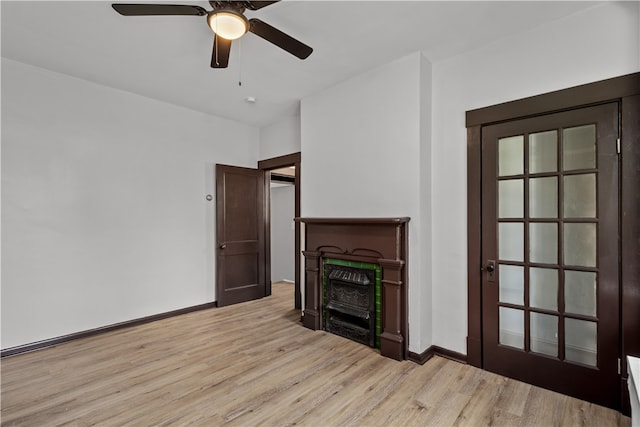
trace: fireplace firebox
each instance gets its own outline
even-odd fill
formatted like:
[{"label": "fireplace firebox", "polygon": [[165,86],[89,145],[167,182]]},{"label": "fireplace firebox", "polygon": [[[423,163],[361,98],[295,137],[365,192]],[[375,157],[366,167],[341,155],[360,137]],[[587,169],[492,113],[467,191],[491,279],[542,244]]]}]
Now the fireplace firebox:
[{"label": "fireplace firebox", "polygon": [[324,329],[333,333],[373,347],[379,347],[380,325],[379,319],[380,297],[380,267],[373,264],[353,262],[327,258],[324,262],[323,285],[324,309]]}]

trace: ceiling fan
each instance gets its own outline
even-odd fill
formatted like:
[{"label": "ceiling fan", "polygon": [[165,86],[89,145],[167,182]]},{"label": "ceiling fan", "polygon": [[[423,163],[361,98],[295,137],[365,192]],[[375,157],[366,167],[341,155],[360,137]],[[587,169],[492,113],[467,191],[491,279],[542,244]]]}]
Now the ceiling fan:
[{"label": "ceiling fan", "polygon": [[211,63],[211,68],[227,68],[232,41],[239,38],[248,32],[253,33],[301,59],[305,59],[313,52],[312,48],[268,24],[256,18],[247,19],[243,14],[246,9],[254,11],[270,5],[279,1],[240,1],[208,1],[213,8],[210,12],[199,6],[189,5],[154,4],[112,4],[113,8],[120,14],[126,16],[175,15],[207,16],[207,23],[214,33],[214,39]]}]

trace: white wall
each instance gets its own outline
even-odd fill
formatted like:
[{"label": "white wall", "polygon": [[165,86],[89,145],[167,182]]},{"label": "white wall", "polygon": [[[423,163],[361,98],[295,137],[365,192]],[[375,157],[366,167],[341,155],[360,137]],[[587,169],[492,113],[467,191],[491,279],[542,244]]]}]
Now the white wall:
[{"label": "white wall", "polygon": [[432,199],[433,215],[433,344],[466,354],[467,317],[466,224],[466,144],[465,111],[639,71],[640,67],[639,2],[605,4],[474,51],[434,64],[433,69]]},{"label": "white wall", "polygon": [[421,352],[431,344],[466,353],[466,144],[464,111],[640,70],[640,14],[638,1],[604,4],[432,66],[419,53],[398,60],[303,99],[301,116],[290,116],[261,130],[2,59],[2,348],[9,347],[213,300],[213,205],[204,201],[204,194],[213,193],[213,163],[226,163],[255,167],[255,161],[299,151],[303,152],[302,216],[410,216],[410,351]]},{"label": "white wall", "polygon": [[255,167],[258,155],[258,130],[253,127],[207,115],[30,66],[2,58],[2,349],[215,300],[213,253],[215,215],[214,202],[205,202],[205,194],[214,194],[213,165],[219,163]]},{"label": "white wall", "polygon": [[270,207],[271,211],[270,221],[271,225],[271,278],[272,282],[276,282],[284,280],[295,282],[294,247],[295,235],[293,225],[293,221],[295,209],[295,186],[293,185],[271,187]]},{"label": "white wall", "polygon": [[432,308],[433,302],[432,261],[433,257],[432,238],[433,233],[432,180],[431,162],[432,154],[432,140],[431,136],[432,130],[432,65],[424,56],[420,56],[420,69],[421,75],[419,83],[420,103],[420,173],[419,177],[421,185],[419,193],[421,226],[419,238],[420,251],[417,259],[413,254],[409,254],[410,262],[419,264],[422,287],[418,303],[416,304],[420,317],[420,346],[415,352],[422,352],[433,343],[432,328]]},{"label": "white wall", "polygon": [[287,116],[276,122],[260,129],[259,160],[268,159],[294,153],[300,152],[301,148],[300,125],[300,114],[291,116]]},{"label": "white wall", "polygon": [[[422,188],[421,159],[425,133],[421,126],[429,123],[421,107],[431,102],[420,97],[429,95],[430,90],[420,91],[423,76],[430,74],[430,65],[418,52],[341,83],[317,94],[304,98],[301,105],[302,147],[302,175],[301,214],[307,217],[412,217],[409,226],[409,347],[411,351],[421,351],[430,344],[430,326],[431,309],[430,286],[421,275],[423,256],[420,237],[425,233],[421,227],[430,227],[429,222],[423,224],[421,197]],[[430,88],[430,80],[425,84]]]}]

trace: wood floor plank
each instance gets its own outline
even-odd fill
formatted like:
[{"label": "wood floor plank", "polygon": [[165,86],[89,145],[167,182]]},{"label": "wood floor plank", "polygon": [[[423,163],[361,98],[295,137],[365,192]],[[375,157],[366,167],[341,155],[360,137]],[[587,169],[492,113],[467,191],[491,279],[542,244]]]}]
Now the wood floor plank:
[{"label": "wood floor plank", "polygon": [[399,362],[380,356],[376,350],[322,331],[312,331],[301,326],[299,312],[293,309],[293,284],[276,283],[271,297],[232,306],[196,312],[66,343],[48,349],[1,359],[1,426],[10,426],[196,426],[279,426],[283,425],[361,426],[499,425],[512,426],[630,426],[629,419],[614,411],[509,379],[440,357],[434,357],[422,366],[409,361]]},{"label": "wood floor plank", "polygon": [[[393,390],[362,420],[362,425],[372,425],[383,426],[392,425],[400,420],[403,416],[408,419],[412,418],[409,414],[414,411],[421,412],[427,410],[427,407],[422,403],[416,400],[417,393],[424,388],[433,388],[433,386],[428,386],[438,373],[448,365],[447,360],[440,358],[433,358],[425,365],[415,369]],[[459,363],[454,365],[462,366]]]},{"label": "wood floor plank", "polygon": [[455,426],[491,425],[490,423],[497,400],[507,380],[506,378],[495,375],[484,375],[478,382],[469,401],[463,408],[453,424]]},{"label": "wood floor plank", "polygon": [[507,381],[501,391],[496,403],[496,408],[500,410],[502,415],[500,418],[505,418],[505,414],[511,414],[519,418],[523,415],[524,410],[530,390],[532,386],[528,384],[518,381]]}]

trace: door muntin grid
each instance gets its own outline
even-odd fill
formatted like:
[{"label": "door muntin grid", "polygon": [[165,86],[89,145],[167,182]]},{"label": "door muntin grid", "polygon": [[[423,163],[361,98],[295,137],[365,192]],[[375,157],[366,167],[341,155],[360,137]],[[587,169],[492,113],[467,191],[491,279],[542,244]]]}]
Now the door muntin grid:
[{"label": "door muntin grid", "polygon": [[598,236],[597,197],[596,191],[598,178],[596,124],[544,130],[499,138],[497,149],[498,156],[496,182],[498,264],[497,269],[499,289],[498,310],[499,345],[512,348],[542,356],[593,367],[597,367],[597,288],[598,284],[597,245]]}]

